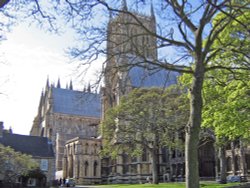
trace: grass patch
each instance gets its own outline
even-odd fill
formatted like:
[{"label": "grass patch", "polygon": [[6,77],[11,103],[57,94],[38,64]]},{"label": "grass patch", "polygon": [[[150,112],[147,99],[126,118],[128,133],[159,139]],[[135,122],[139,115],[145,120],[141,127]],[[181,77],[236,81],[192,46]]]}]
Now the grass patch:
[{"label": "grass patch", "polygon": [[[157,185],[151,184],[122,184],[106,185],[102,187],[104,188],[138,188],[185,188],[185,183],[161,183]],[[224,188],[235,185],[237,185],[240,183],[235,183],[221,184],[210,182],[201,182],[200,185],[201,188]]]}]

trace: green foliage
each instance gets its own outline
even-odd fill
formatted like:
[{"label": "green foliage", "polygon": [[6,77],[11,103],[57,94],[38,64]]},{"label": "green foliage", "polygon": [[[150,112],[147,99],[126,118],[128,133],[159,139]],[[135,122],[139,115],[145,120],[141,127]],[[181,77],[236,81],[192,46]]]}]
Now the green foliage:
[{"label": "green foliage", "polygon": [[[249,130],[250,126],[250,89],[250,79],[246,80],[243,76],[241,80],[237,80],[233,79],[227,74],[223,71],[214,71],[212,75],[212,73],[209,75],[217,78],[221,78],[218,82],[214,79],[207,80],[204,84],[204,99],[203,122],[203,126],[209,127],[213,127],[218,138],[226,137],[230,140],[240,137],[249,138],[250,134]],[[247,76],[249,74],[245,71],[241,71],[243,75]]]},{"label": "green foliage", "polygon": [[[207,71],[203,85],[203,107],[202,120],[203,118],[202,126],[213,129],[217,138],[218,138],[217,142],[228,140],[232,140],[240,137],[249,138],[250,116],[250,92],[249,55],[248,57],[250,46],[250,35],[249,31],[250,21],[250,12],[243,9],[240,14],[236,13],[234,14],[236,19],[230,22],[224,30],[220,32],[212,47],[213,50],[216,54],[207,65],[206,69],[211,71]],[[179,80],[183,85],[190,88],[192,79],[191,75],[184,74]],[[213,20],[213,25],[223,22],[227,19],[232,19],[223,13],[219,13]],[[217,67],[217,69],[210,69],[210,67]],[[247,26],[249,30],[245,30]]]},{"label": "green foliage", "polygon": [[[203,107],[202,120],[203,118],[202,126],[206,128],[210,128],[214,130],[215,134],[218,139],[217,141],[226,139],[232,140],[236,138],[242,137],[248,139],[250,135],[249,129],[250,125],[250,76],[248,71],[238,70],[236,74],[231,74],[231,72],[223,70],[214,70],[206,74],[206,78],[204,82],[203,89]],[[190,75],[185,74],[179,78],[180,82],[187,87],[190,87],[191,77]],[[237,79],[234,77],[237,76]]]},{"label": "green foliage", "polygon": [[182,129],[186,124],[188,117],[188,105],[187,98],[183,91],[176,87],[171,87],[164,90],[159,88],[143,89],[135,89],[130,93],[122,98],[118,106],[111,109],[106,113],[104,121],[102,123],[102,131],[103,137],[104,153],[115,156],[121,151],[124,151],[132,155],[141,155],[144,148],[151,150],[156,146],[160,146],[179,147],[184,145],[178,140],[173,140],[176,131]]},{"label": "green foliage", "polygon": [[[249,113],[250,111],[250,90],[249,57],[250,41],[249,24],[250,26],[250,12],[243,9],[240,13],[236,13],[235,19],[220,33],[218,38],[213,45],[213,49],[220,49],[220,52],[211,60],[210,64],[216,65],[220,65],[220,67],[233,67],[230,69],[212,70],[206,74],[206,81],[204,82],[203,93],[204,98],[203,121],[203,126],[214,128],[215,133],[219,140],[224,140],[226,138],[230,140],[240,137],[249,138],[250,117]],[[231,19],[222,13],[215,17],[213,24],[219,22],[224,19]],[[241,66],[241,70],[237,68]]]},{"label": "green foliage", "polygon": [[4,146],[0,144],[0,174],[4,176],[4,180],[8,182],[14,182],[18,176],[24,175],[28,175],[27,174],[29,171],[38,167],[38,164],[33,160],[31,156],[24,154],[23,154],[19,152],[15,152],[12,148],[8,147],[4,147]]},{"label": "green foliage", "polygon": [[[219,34],[213,45],[213,50],[218,52],[212,61],[212,66],[218,65],[226,67],[231,67],[231,71],[235,68],[241,67],[242,68],[249,69],[249,60],[250,38],[250,13],[249,9],[243,9],[242,7],[242,11],[235,13],[235,19],[228,24],[226,28],[221,32]],[[231,18],[224,14],[225,13],[220,13],[215,17],[213,21],[213,25],[217,24]]]}]

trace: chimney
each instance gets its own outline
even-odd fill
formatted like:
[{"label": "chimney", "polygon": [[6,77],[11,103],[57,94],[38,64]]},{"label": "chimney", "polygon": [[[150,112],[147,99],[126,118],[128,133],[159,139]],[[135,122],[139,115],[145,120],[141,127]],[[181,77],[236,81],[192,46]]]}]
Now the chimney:
[{"label": "chimney", "polygon": [[3,137],[4,123],[5,122],[0,121],[0,138]]}]

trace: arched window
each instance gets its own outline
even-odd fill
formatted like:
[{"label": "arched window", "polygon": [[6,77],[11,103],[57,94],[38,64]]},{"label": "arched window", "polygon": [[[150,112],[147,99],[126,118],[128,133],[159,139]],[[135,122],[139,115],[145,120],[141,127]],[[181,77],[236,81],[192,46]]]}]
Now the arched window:
[{"label": "arched window", "polygon": [[44,128],[42,128],[40,136],[43,137],[44,135]]},{"label": "arched window", "polygon": [[77,163],[77,178],[79,178],[80,174],[80,162],[78,158]]},{"label": "arched window", "polygon": [[89,146],[87,142],[85,145],[85,154],[89,153],[88,152],[88,150]]},{"label": "arched window", "polygon": [[127,174],[129,171],[128,159],[128,155],[124,153],[122,155],[123,169],[123,174]]},{"label": "arched window", "polygon": [[168,148],[164,147],[161,149],[162,155],[162,162],[164,163],[168,162],[167,149]]},{"label": "arched window", "polygon": [[88,161],[85,161],[84,166],[84,175],[87,176],[88,176],[88,164],[89,166]]},{"label": "arched window", "polygon": [[230,157],[228,157],[227,160],[227,171],[231,171],[232,169],[232,161]]},{"label": "arched window", "polygon": [[97,144],[95,144],[94,147],[94,154],[97,154]]},{"label": "arched window", "polygon": [[238,171],[240,170],[240,156],[237,155],[235,158],[235,170]]},{"label": "arched window", "polygon": [[97,168],[98,164],[97,161],[94,161],[93,170],[93,176],[97,176]]},{"label": "arched window", "polygon": [[143,150],[142,157],[142,161],[145,161],[143,162],[147,161],[147,151],[145,147]]}]

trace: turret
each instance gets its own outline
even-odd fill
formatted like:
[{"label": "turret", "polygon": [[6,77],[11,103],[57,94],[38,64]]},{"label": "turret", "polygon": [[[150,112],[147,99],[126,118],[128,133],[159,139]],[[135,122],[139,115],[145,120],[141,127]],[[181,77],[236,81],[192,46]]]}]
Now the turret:
[{"label": "turret", "polygon": [[91,93],[91,87],[90,83],[88,83],[87,92]]},{"label": "turret", "polygon": [[61,78],[58,78],[57,87],[57,88],[61,88],[60,79]]},{"label": "turret", "polygon": [[122,2],[121,6],[121,10],[126,11],[128,10],[127,5],[127,4],[126,0],[122,0],[121,4]]},{"label": "turret", "polygon": [[70,84],[69,89],[72,90],[73,90],[73,87],[72,80],[70,80]]},{"label": "turret", "polygon": [[47,76],[47,77],[46,85],[45,92],[49,90],[50,85],[49,84],[49,76]]},{"label": "turret", "polygon": [[3,137],[4,125],[4,124],[1,120],[0,122],[0,138]]},{"label": "turret", "polygon": [[151,2],[151,27],[153,30],[153,27],[155,31],[156,28],[156,20],[154,11],[154,7],[152,1]]}]

